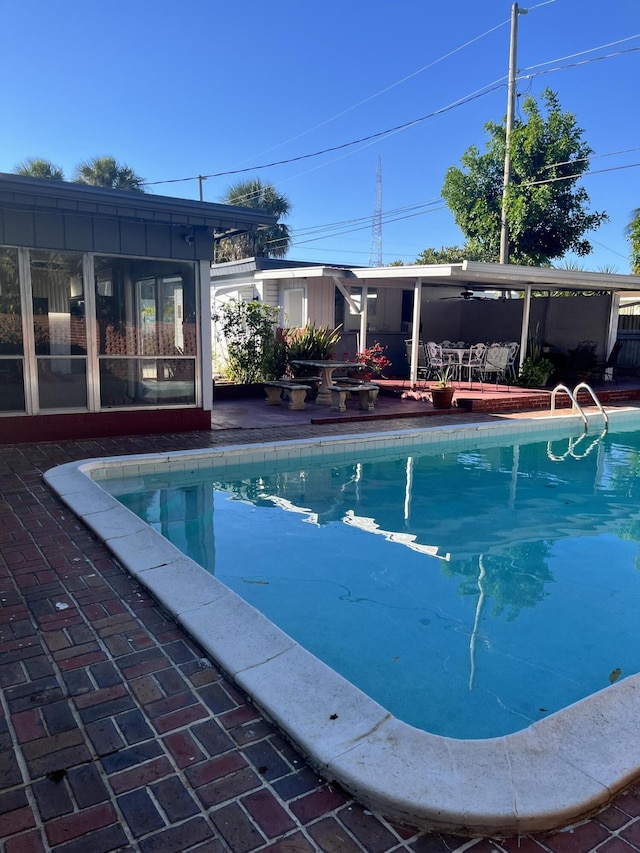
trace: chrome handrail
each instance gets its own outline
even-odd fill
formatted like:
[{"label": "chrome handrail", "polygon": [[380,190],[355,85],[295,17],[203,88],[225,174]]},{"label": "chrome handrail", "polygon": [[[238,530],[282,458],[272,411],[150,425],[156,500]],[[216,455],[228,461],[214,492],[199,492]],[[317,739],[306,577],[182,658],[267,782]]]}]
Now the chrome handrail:
[{"label": "chrome handrail", "polygon": [[582,408],[578,402],[573,392],[564,384],[558,384],[553,390],[551,396],[551,415],[553,416],[555,409],[555,402],[558,391],[561,391],[567,394],[571,401],[572,405],[572,412],[576,409],[583,419],[585,431],[588,431],[588,420]]},{"label": "chrome handrail", "polygon": [[602,405],[591,386],[587,382],[582,382],[574,387],[574,396],[577,396],[578,391],[582,389],[586,390],[590,395],[594,403],[599,410],[603,417],[607,428],[609,422],[608,417]]},{"label": "chrome handrail", "polygon": [[584,422],[585,432],[587,432],[589,426],[587,417],[582,407],[577,400],[577,395],[580,390],[586,390],[591,397],[595,405],[604,418],[606,428],[608,428],[609,420],[607,415],[601,403],[590,385],[585,382],[582,382],[575,386],[573,392],[564,384],[557,385],[553,390],[551,396],[551,416],[555,411],[556,394],[560,391],[566,393],[570,398],[572,405],[572,412],[577,411],[581,416]]}]

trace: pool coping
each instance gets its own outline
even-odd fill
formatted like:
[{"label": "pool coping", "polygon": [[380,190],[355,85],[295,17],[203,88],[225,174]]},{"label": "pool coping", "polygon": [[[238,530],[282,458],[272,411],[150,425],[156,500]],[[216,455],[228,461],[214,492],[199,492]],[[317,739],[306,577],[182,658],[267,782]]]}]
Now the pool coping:
[{"label": "pool coping", "polygon": [[[482,740],[460,740],[434,735],[405,724],[293,640],[248,603],[172,545],[99,486],[109,468],[125,469],[127,474],[149,468],[208,466],[213,456],[229,464],[275,458],[275,454],[300,455],[311,451],[331,453],[358,444],[398,449],[399,440],[406,446],[449,440],[496,435],[527,435],[579,423],[575,416],[556,416],[551,424],[548,418],[395,431],[164,453],[128,455],[68,463],[49,470],[43,478],[64,503],[77,514],[129,572],[152,593],[161,604],[296,745],[320,774],[337,782],[369,808],[390,818],[422,828],[476,835],[512,835],[556,829],[588,817],[605,806],[640,774],[640,742],[636,736],[640,722],[640,675],[630,676],[514,734]],[[616,412],[614,423],[624,422],[624,412]]]}]

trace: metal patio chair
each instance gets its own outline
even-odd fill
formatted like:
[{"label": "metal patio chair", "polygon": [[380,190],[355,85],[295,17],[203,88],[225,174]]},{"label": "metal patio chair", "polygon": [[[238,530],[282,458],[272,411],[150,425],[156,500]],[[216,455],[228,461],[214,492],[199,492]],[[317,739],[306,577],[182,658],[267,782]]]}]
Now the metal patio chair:
[{"label": "metal patio chair", "polygon": [[497,390],[498,382],[501,380],[507,384],[507,389],[509,389],[509,382],[507,374],[509,358],[509,347],[502,344],[493,343],[488,346],[485,352],[484,362],[481,369],[482,378],[485,379],[492,374],[495,378],[495,385]]}]

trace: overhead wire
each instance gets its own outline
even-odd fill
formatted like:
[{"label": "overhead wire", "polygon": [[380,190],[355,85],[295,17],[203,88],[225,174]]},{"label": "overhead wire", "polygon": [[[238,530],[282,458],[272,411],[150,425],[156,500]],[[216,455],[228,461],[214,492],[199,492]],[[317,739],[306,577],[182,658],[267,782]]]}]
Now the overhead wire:
[{"label": "overhead wire", "polygon": [[404,129],[414,126],[438,115],[444,114],[501,88],[505,85],[501,83],[485,90],[477,90],[473,93],[425,115],[388,129],[371,134],[352,141],[333,146],[311,153],[297,156],[269,163],[245,168],[188,177],[172,179],[161,181],[145,182],[145,186],[161,184],[185,182],[202,178],[206,179],[250,172],[301,161],[350,147],[372,139],[378,139]]},{"label": "overhead wire", "polygon": [[[299,139],[308,134],[336,120],[424,72],[469,46],[482,39],[509,23],[510,19],[506,19],[479,35],[462,44],[402,78],[371,95],[344,109],[304,131],[255,155],[257,157],[270,152]],[[247,160],[243,160],[235,165],[241,165]],[[555,2],[555,0],[547,0],[547,2]]]},{"label": "overhead wire", "polygon": [[[200,179],[206,179],[261,170],[313,158],[391,135],[414,126],[438,115],[443,114],[504,87],[503,77],[445,106],[425,115],[388,129],[371,134],[352,141],[329,147],[310,153],[241,169],[217,172],[206,175],[201,175],[158,181],[143,182],[145,186],[184,182]],[[640,51],[639,47],[620,51],[600,57],[595,57],[576,63],[572,63],[554,68],[536,72],[532,74],[520,74],[517,80],[524,80],[570,68],[616,57],[628,53]]]},{"label": "overhead wire", "polygon": [[590,53],[630,41],[634,39],[640,38],[640,34],[636,34],[615,41],[606,43],[593,48],[567,55],[533,65],[525,67],[522,71],[534,70],[553,63],[556,62],[560,62]]}]

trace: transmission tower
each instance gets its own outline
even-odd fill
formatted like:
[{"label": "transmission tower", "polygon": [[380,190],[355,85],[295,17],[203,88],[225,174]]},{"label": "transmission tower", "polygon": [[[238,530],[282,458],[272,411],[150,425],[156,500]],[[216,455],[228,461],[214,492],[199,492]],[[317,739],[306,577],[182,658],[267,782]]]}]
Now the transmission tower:
[{"label": "transmission tower", "polygon": [[369,267],[382,267],[383,263],[382,258],[382,166],[381,157],[379,154],[376,178],[376,186],[375,207],[372,222],[372,234],[369,261]]}]

